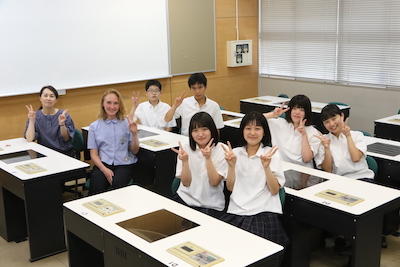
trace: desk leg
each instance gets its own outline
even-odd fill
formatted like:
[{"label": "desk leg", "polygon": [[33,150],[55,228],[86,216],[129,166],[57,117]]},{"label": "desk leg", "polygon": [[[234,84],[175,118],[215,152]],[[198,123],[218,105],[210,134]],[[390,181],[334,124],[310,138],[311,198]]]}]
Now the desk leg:
[{"label": "desk leg", "polygon": [[166,197],[170,197],[172,194],[171,189],[171,185],[173,180],[175,176],[176,165],[177,159],[176,153],[169,149],[162,151],[156,152],[155,157],[155,179],[154,183],[156,192]]},{"label": "desk leg", "polygon": [[351,267],[371,267],[380,266],[381,241],[383,216],[375,213],[369,216],[362,216],[356,224],[355,234],[352,241],[352,252]]},{"label": "desk leg", "polygon": [[25,212],[24,201],[20,198],[13,194],[3,187],[0,187],[0,234],[5,240],[10,241],[14,241],[18,242],[21,241],[26,240],[27,234],[27,229],[26,225]]},{"label": "desk leg", "polygon": [[104,260],[103,253],[90,245],[72,233],[67,230],[66,235],[68,246],[68,251],[69,267],[85,267],[89,266],[104,267]]},{"label": "desk leg", "polygon": [[35,179],[26,182],[24,187],[25,193],[25,209],[30,249],[30,261],[34,261],[60,252],[65,251],[65,245],[62,208],[62,193],[64,181],[56,176],[51,178],[43,179]]}]

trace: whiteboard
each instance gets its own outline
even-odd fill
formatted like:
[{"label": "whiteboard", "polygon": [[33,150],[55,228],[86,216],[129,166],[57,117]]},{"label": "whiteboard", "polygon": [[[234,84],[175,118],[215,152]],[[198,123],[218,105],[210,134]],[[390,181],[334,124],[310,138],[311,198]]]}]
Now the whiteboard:
[{"label": "whiteboard", "polygon": [[135,81],[169,76],[169,59],[167,13],[167,0],[4,0],[0,0],[0,96],[4,96],[37,93],[43,85],[51,84],[58,89],[67,89]]}]

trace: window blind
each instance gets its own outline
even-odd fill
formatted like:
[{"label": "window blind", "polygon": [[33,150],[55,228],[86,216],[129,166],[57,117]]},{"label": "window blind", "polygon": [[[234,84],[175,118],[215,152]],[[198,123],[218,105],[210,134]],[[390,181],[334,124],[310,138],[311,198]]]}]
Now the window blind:
[{"label": "window blind", "polygon": [[375,1],[371,0],[260,0],[260,48],[259,59],[261,75],[322,80],[340,83],[390,87],[400,87],[400,15],[400,1],[392,0]]}]

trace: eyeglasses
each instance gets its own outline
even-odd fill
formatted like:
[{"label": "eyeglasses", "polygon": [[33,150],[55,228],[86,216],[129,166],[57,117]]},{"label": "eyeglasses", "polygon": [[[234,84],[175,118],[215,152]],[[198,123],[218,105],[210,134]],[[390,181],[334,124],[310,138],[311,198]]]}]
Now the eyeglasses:
[{"label": "eyeglasses", "polygon": [[161,92],[159,89],[148,89],[147,92],[150,93],[156,93],[157,94]]}]

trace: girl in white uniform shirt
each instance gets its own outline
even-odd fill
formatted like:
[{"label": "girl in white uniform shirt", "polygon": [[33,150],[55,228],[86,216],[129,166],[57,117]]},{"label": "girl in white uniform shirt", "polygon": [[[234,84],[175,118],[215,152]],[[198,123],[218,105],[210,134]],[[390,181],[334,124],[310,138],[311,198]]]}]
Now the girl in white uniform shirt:
[{"label": "girl in white uniform shirt", "polygon": [[349,126],[345,122],[343,112],[335,105],[331,104],[324,107],[321,112],[321,118],[325,127],[330,132],[326,135],[322,136],[323,135],[318,136],[322,144],[320,151],[315,159],[317,166],[322,168],[324,171],[331,172],[354,179],[362,179],[368,181],[373,181],[374,174],[372,170],[369,169],[366,159],[367,146],[362,133],[358,131],[351,131]]},{"label": "girl in white uniform shirt", "polygon": [[[281,157],[285,161],[313,168],[313,158],[318,153],[320,142],[315,136],[321,133],[311,125],[312,116],[311,103],[309,98],[304,95],[296,95],[290,100],[286,109],[281,108],[277,108],[273,111],[268,113],[264,113],[264,115],[267,119],[269,127],[271,131],[272,145],[278,146]],[[285,172],[286,180],[287,185],[295,186],[303,180],[304,178],[293,172]],[[278,117],[286,112],[286,117],[284,118]]]},{"label": "girl in white uniform shirt", "polygon": [[214,217],[219,218],[225,206],[225,199],[223,191],[224,185],[223,181],[226,176],[227,168],[227,164],[224,157],[224,151],[221,143],[218,143],[219,136],[217,128],[211,116],[205,112],[198,112],[191,118],[189,126],[189,144],[180,145],[179,150],[173,149],[178,155],[176,171],[176,176],[182,180],[175,196],[175,200]]},{"label": "girl in white uniform shirt", "polygon": [[229,142],[227,148],[225,148],[225,157],[228,164],[228,171],[226,180],[226,184],[229,191],[232,191],[226,216],[222,216],[222,220],[262,237],[284,246],[288,243],[288,239],[281,223],[279,214],[282,214],[282,207],[279,195],[280,188],[284,185],[285,181],[281,167],[281,161],[276,145],[272,148],[265,145],[270,143],[270,134],[267,122],[261,113],[255,112],[250,112],[243,117],[240,127],[241,135],[241,142],[244,146],[232,149]]}]

